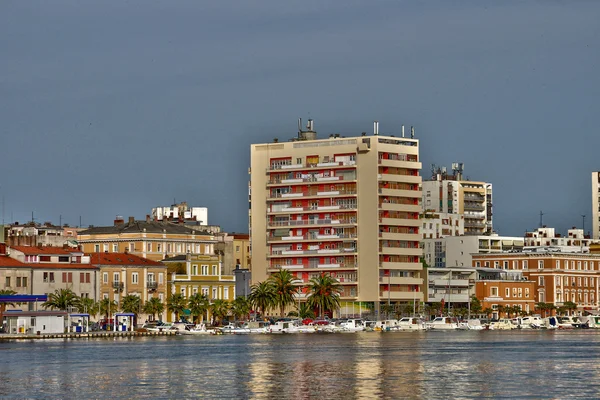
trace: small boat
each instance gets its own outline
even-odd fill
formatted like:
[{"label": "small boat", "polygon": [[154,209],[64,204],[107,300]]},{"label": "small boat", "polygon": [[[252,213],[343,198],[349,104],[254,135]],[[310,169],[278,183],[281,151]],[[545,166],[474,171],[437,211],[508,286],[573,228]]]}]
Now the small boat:
[{"label": "small boat", "polygon": [[180,334],[185,335],[205,335],[210,334],[214,331],[206,329],[206,325],[203,323],[188,327],[188,329],[181,331],[177,332]]},{"label": "small boat", "polygon": [[171,323],[157,322],[159,323],[153,324],[145,324],[142,328],[149,332],[153,332],[174,331],[179,331],[178,327]]},{"label": "small boat", "polygon": [[286,333],[299,333],[299,327],[297,321],[278,321],[273,324],[269,325],[269,333],[281,334]]},{"label": "small boat", "polygon": [[269,325],[267,322],[259,321],[252,321],[244,323],[239,327],[233,329],[231,333],[236,334],[262,334],[269,333]]},{"label": "small boat", "polygon": [[544,329],[557,329],[558,327],[558,321],[557,317],[553,316],[543,318],[542,327]]},{"label": "small boat", "polygon": [[361,319],[350,319],[340,322],[341,332],[355,332],[364,331],[365,329],[365,325],[363,320]]},{"label": "small boat", "polygon": [[240,327],[237,326],[233,323],[229,323],[229,324],[224,326],[220,328],[218,328],[219,331],[224,334],[232,334],[236,332],[234,331]]},{"label": "small boat", "polygon": [[559,316],[557,317],[558,323],[558,328],[561,329],[569,329],[580,328],[582,323],[578,316]]},{"label": "small boat", "polygon": [[482,330],[485,328],[484,327],[479,319],[470,319],[459,323],[459,328],[457,329],[464,330]]},{"label": "small boat", "polygon": [[437,317],[432,321],[428,322],[427,325],[430,329],[435,330],[455,330],[459,328],[458,322],[455,318],[447,317]]},{"label": "small boat", "polygon": [[516,317],[511,320],[514,325],[521,329],[534,329],[541,328],[543,324],[543,319],[538,316],[527,316],[523,317]]},{"label": "small boat", "polygon": [[511,320],[507,319],[500,319],[497,321],[492,321],[487,325],[487,329],[492,330],[510,330],[515,329],[518,327],[517,326],[513,324]]},{"label": "small boat", "polygon": [[415,317],[404,317],[399,320],[397,326],[396,324],[396,329],[400,331],[418,331],[427,330],[428,328],[426,324],[422,319]]},{"label": "small boat", "polygon": [[600,328],[600,316],[594,315],[587,315],[589,316],[585,316],[579,317],[581,321],[581,327],[584,328]]},{"label": "small boat", "polygon": [[394,319],[388,319],[390,320],[378,321],[375,325],[374,330],[383,332],[393,330],[397,330],[398,322],[398,320]]}]

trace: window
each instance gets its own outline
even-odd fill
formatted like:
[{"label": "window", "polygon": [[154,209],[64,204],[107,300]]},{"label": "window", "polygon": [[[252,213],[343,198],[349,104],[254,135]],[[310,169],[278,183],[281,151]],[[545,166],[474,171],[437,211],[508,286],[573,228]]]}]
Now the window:
[{"label": "window", "polygon": [[236,246],[236,250],[234,251],[239,252],[240,250],[240,246],[238,246],[240,245]]},{"label": "window", "polygon": [[81,272],[80,275],[80,283],[85,283],[85,273]]},{"label": "window", "polygon": [[63,272],[62,275],[62,282],[65,283],[72,283],[72,272]]},{"label": "window", "polygon": [[161,244],[157,244],[157,252],[161,252]]},{"label": "window", "polygon": [[506,270],[507,270],[509,266],[509,262],[508,261],[504,261],[503,264],[503,269]]},{"label": "window", "polygon": [[103,274],[103,283],[107,284],[108,282],[108,274],[109,273],[105,272]]},{"label": "window", "polygon": [[223,290],[223,298],[226,300],[230,299],[229,298],[229,288],[227,287],[226,286]]},{"label": "window", "polygon": [[135,244],[134,242],[130,242],[129,245],[129,251],[131,252],[135,252]]},{"label": "window", "polygon": [[208,265],[202,265],[201,268],[201,274],[204,275],[208,275]]},{"label": "window", "polygon": [[164,299],[163,294],[164,293],[159,293],[159,294],[158,296],[160,301],[163,302]]},{"label": "window", "polygon": [[[590,270],[593,270],[591,271],[595,270],[594,261],[591,261],[590,264]],[[593,300],[592,301],[593,303]]]},{"label": "window", "polygon": [[490,290],[491,296],[494,297],[498,297],[498,287],[491,287]]},{"label": "window", "polygon": [[475,266],[477,267],[475,268],[479,268],[481,265],[480,261],[476,261]]},{"label": "window", "polygon": [[182,247],[180,243],[179,243],[176,245],[177,253],[181,253],[182,251]]},{"label": "window", "polygon": [[586,276],[584,279],[584,286],[586,286],[587,288],[588,284],[588,279]]},{"label": "window", "polygon": [[133,284],[138,284],[139,282],[139,276],[137,272],[133,272],[131,276],[132,285]]},{"label": "window", "polygon": [[118,272],[114,272],[116,273],[113,273],[113,282],[118,283],[120,280],[120,274]]},{"label": "window", "polygon": [[148,283],[152,282],[156,282],[155,281],[154,273],[148,273],[147,276],[147,281]]},{"label": "window", "polygon": [[505,296],[506,298],[510,298],[510,288],[505,288]]},{"label": "window", "polygon": [[103,293],[103,299],[108,299],[109,297],[107,293]]},{"label": "window", "polygon": [[544,269],[544,260],[538,260],[538,269]]},{"label": "window", "polygon": [[539,286],[544,286],[544,276],[539,276],[538,278],[538,282]]},{"label": "window", "polygon": [[118,252],[118,244],[113,244],[113,250],[111,250],[115,253]]},{"label": "window", "polygon": [[499,269],[499,261],[494,261],[494,268]]},{"label": "window", "polygon": [[561,282],[561,280],[560,276],[556,276],[555,281],[555,285],[556,287],[560,286]]},{"label": "window", "polygon": [[207,288],[202,288],[201,291],[202,295],[208,297],[209,293],[209,289]]},{"label": "window", "polygon": [[6,287],[10,287],[11,285],[11,279],[10,277],[6,277],[5,280],[5,285]]},{"label": "window", "polygon": [[581,286],[582,281],[581,277],[578,277],[577,280],[577,286],[581,287],[582,285]]},{"label": "window", "polygon": [[98,244],[94,245],[94,252],[98,253],[99,251],[100,253],[100,246],[101,245]]},{"label": "window", "polygon": [[212,268],[212,275],[218,275],[217,270],[217,266],[213,265]]},{"label": "window", "polygon": [[583,262],[579,261],[577,263],[577,270],[581,270],[582,268],[582,263]]},{"label": "window", "polygon": [[181,288],[181,291],[180,291],[183,298],[187,297],[186,296],[186,290],[185,288]]},{"label": "window", "polygon": [[517,297],[517,288],[513,288],[512,292],[512,296],[515,297]]},{"label": "window", "polygon": [[192,291],[193,295],[196,295],[198,293],[198,289],[197,287],[193,287]]},{"label": "window", "polygon": [[518,269],[518,262],[517,260],[513,260],[512,267],[513,271],[514,270]]},{"label": "window", "polygon": [[59,262],[62,263],[66,263],[70,262],[69,256],[59,256],[58,259]]},{"label": "window", "polygon": [[593,287],[594,287],[594,277],[590,277],[590,286]]},{"label": "window", "polygon": [[159,284],[163,284],[164,280],[164,276],[163,273],[159,273],[158,276],[158,282]]},{"label": "window", "polygon": [[588,268],[588,261],[584,261],[584,270],[586,270],[587,272]]},{"label": "window", "polygon": [[530,294],[529,292],[529,288],[525,288],[525,298],[529,298],[529,294]]},{"label": "window", "polygon": [[193,265],[192,268],[192,273],[193,275],[197,275],[198,267],[197,265]]},{"label": "window", "polygon": [[21,287],[21,277],[17,277],[16,280],[16,286],[17,288]]},{"label": "window", "polygon": [[91,273],[86,273],[86,283],[91,283]]},{"label": "window", "polygon": [[555,265],[556,265],[556,269],[560,269],[560,260],[556,260]]},{"label": "window", "polygon": [[522,263],[522,269],[528,269],[528,260],[523,260]]},{"label": "window", "polygon": [[108,252],[109,246],[108,244],[103,244],[103,252]]},{"label": "window", "polygon": [[522,298],[523,294],[523,291],[521,287],[519,287],[518,290],[518,297],[521,298]]},{"label": "window", "polygon": [[152,243],[147,243],[147,252],[152,252]]},{"label": "window", "polygon": [[213,288],[212,291],[212,298],[214,299],[218,299],[218,290],[217,288]]}]

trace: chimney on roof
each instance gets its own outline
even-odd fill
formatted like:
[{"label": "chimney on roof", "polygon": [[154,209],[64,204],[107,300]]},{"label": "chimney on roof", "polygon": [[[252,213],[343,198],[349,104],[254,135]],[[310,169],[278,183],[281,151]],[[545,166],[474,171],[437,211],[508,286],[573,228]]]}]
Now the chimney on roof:
[{"label": "chimney on roof", "polygon": [[133,216],[129,216],[128,221],[129,224],[133,224],[135,222],[135,218]]},{"label": "chimney on roof", "polygon": [[114,222],[114,226],[118,226],[119,225],[124,224],[124,220],[122,216],[116,216]]},{"label": "chimney on roof", "polygon": [[151,216],[147,214],[146,217],[146,222],[151,222]]}]

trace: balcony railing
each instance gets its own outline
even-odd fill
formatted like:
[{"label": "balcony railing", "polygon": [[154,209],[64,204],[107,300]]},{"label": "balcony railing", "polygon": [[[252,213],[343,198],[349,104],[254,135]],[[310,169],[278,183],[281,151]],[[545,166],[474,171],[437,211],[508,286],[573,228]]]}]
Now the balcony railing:
[{"label": "balcony railing", "polygon": [[358,207],[354,204],[348,205],[342,205],[334,204],[332,205],[325,205],[302,207],[288,207],[276,210],[271,209],[267,213],[289,213],[293,212],[314,211],[319,211],[342,210],[354,210]]},{"label": "balcony railing", "polygon": [[269,241],[286,241],[307,240],[325,240],[348,239],[352,239],[356,238],[357,234],[334,234],[328,235],[322,234],[324,235],[306,235],[292,236],[276,237],[272,236],[267,239]]},{"label": "balcony railing", "polygon": [[329,162],[315,163],[294,164],[278,165],[272,165],[266,169],[266,172],[285,170],[300,169],[308,168],[312,169],[317,168],[332,167],[355,166],[357,161],[327,161]]},{"label": "balcony railing", "polygon": [[356,248],[337,248],[333,249],[322,249],[290,250],[272,250],[270,254],[271,256],[286,255],[294,256],[301,255],[327,254],[332,254],[349,253],[356,252]]},{"label": "balcony railing", "polygon": [[350,176],[346,177],[341,175],[339,176],[331,176],[300,178],[273,179],[272,179],[267,182],[267,185],[292,184],[304,183],[317,182],[327,182],[348,181],[352,181],[356,180],[356,176]]},{"label": "balcony railing", "polygon": [[125,283],[116,281],[114,282],[113,283],[113,288],[115,291],[116,292],[122,292],[124,289],[124,284]]},{"label": "balcony railing", "polygon": [[276,264],[269,267],[271,269],[326,269],[330,268],[341,269],[341,270],[346,269],[354,269],[358,266],[354,263],[348,263],[326,264],[310,264]]},{"label": "balcony railing", "polygon": [[155,291],[158,287],[158,286],[157,282],[151,281],[147,283],[147,289],[150,291]]},{"label": "balcony railing", "polygon": [[320,225],[340,225],[357,224],[356,219],[351,218],[349,219],[324,219],[300,220],[278,221],[272,221],[267,224],[270,226],[275,226],[279,227],[284,226],[297,226]]},{"label": "balcony railing", "polygon": [[356,190],[339,190],[335,189],[333,190],[322,191],[312,190],[308,190],[299,192],[279,193],[274,193],[269,196],[269,199],[292,198],[304,197],[317,196],[325,196],[329,197],[334,196],[355,195],[357,194]]}]

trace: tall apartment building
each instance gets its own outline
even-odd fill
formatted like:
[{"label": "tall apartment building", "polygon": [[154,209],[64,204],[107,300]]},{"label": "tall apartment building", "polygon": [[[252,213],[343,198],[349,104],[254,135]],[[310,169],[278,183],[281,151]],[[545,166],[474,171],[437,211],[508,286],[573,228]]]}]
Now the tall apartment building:
[{"label": "tall apartment building", "polygon": [[431,179],[423,182],[422,186],[423,200],[424,213],[433,212],[464,215],[464,235],[484,235],[493,233],[492,212],[492,184],[484,182],[463,180],[463,163],[453,163],[453,175],[447,174],[445,168],[433,168]]},{"label": "tall apartment building", "polygon": [[600,172],[592,172],[592,238],[595,240],[600,240]]},{"label": "tall apartment building", "polygon": [[341,314],[348,314],[356,302],[367,302],[377,310],[380,302],[423,301],[419,214],[421,210],[420,169],[418,139],[378,135],[378,123],[374,124],[374,136],[344,137],[333,135],[325,139],[318,139],[312,123],[309,119],[308,131],[299,130],[297,138],[285,143],[277,142],[251,145],[250,216],[252,279],[254,283],[267,279],[269,275],[283,268],[288,269],[296,276],[302,288],[300,300],[306,298],[309,281],[323,272],[332,275],[343,285]]}]

